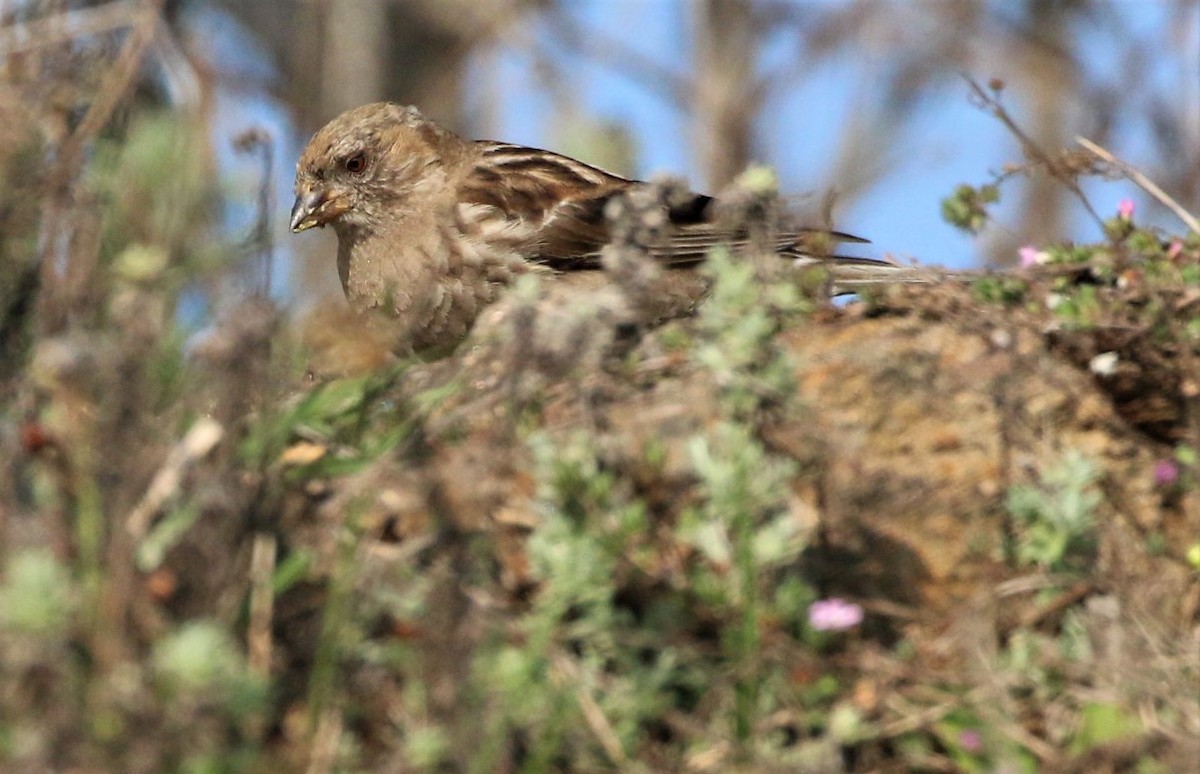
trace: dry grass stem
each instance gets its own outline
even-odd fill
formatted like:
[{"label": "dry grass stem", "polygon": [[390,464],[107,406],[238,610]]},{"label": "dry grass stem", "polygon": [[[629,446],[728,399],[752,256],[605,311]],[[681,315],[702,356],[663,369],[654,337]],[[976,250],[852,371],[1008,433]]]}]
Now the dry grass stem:
[{"label": "dry grass stem", "polygon": [[180,493],[180,485],[191,466],[208,455],[224,436],[224,428],[214,420],[200,417],[171,451],[151,482],[142,498],[127,516],[125,523],[126,529],[137,540],[145,535],[153,518],[167,502]]},{"label": "dry grass stem", "polygon": [[1081,136],[1076,136],[1075,141],[1097,157],[1117,168],[1129,179],[1174,213],[1191,232],[1200,233],[1200,220],[1171,197],[1142,172],[1098,144]]}]

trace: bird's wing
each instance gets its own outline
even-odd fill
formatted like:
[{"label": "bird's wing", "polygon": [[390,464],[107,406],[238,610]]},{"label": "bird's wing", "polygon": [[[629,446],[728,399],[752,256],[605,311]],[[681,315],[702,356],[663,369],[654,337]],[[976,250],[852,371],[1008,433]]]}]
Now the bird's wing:
[{"label": "bird's wing", "polygon": [[[604,209],[610,200],[631,187],[645,184],[624,178],[565,156],[517,145],[480,141],[475,163],[460,187],[460,202],[478,209],[523,233],[521,248],[534,260],[557,270],[598,269],[600,251],[612,239]],[[736,250],[750,241],[746,229],[734,229],[716,221],[712,196],[690,193],[667,207],[667,226],[661,242],[645,246],[665,266],[687,266],[702,262],[712,248],[722,244]],[[831,254],[834,244],[867,241],[852,235],[819,229],[794,229],[777,232],[773,247],[782,257],[842,260]],[[870,259],[848,258],[847,262],[880,265]]]},{"label": "bird's wing", "polygon": [[500,221],[518,244],[514,246],[534,260],[557,269],[594,268],[601,248],[608,242],[609,234],[604,214],[605,203],[615,193],[632,184],[629,180],[571,158],[547,151],[488,141],[478,141],[475,161],[459,187],[459,202],[475,209],[476,219],[487,218]]},{"label": "bird's wing", "polygon": [[[611,236],[605,212],[608,203],[620,191],[610,191],[597,196],[564,200],[551,210],[539,232],[537,250],[540,259],[559,268],[593,268],[599,265],[600,249],[610,242]],[[642,246],[663,266],[684,267],[703,262],[714,247],[724,246],[736,251],[748,246],[750,238],[745,228],[733,228],[714,220],[711,196],[690,193],[686,198],[665,208],[667,220],[660,239]],[[867,241],[852,235],[821,229],[798,228],[781,230],[774,234],[771,246],[781,257],[800,259],[842,259],[832,253],[837,244]],[[847,258],[846,261],[879,264],[871,259]]]}]

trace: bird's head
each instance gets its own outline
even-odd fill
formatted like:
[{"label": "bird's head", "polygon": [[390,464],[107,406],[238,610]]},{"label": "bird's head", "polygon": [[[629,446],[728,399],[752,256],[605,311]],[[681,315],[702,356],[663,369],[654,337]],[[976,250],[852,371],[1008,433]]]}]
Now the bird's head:
[{"label": "bird's head", "polygon": [[295,181],[295,202],[291,212],[290,226],[294,233],[317,226],[333,225],[336,229],[371,228],[386,219],[403,213],[407,201],[422,190],[433,189],[444,180],[444,161],[462,141],[455,135],[424,118],[416,108],[387,103],[373,103],[344,112],[317,132],[306,146],[298,162]]}]

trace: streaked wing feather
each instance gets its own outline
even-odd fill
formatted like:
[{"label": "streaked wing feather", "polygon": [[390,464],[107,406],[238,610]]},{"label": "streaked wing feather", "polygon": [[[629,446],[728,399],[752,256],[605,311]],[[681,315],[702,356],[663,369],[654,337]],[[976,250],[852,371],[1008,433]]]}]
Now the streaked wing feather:
[{"label": "streaked wing feather", "polygon": [[564,202],[550,214],[540,232],[537,247],[538,258],[560,270],[598,269],[600,252],[610,239],[604,208],[612,193],[603,196]]},{"label": "streaked wing feather", "polygon": [[604,206],[610,196],[631,184],[629,180],[571,158],[547,151],[488,141],[480,141],[476,143],[480,158],[460,187],[460,201],[492,207],[510,220],[526,222],[535,236],[525,248],[534,253],[533,260],[560,270],[597,268],[599,251],[608,241],[608,231],[604,216]]},{"label": "streaked wing feather", "polygon": [[[604,209],[610,198],[632,185],[640,184],[560,154],[506,143],[478,141],[478,159],[460,187],[460,202],[489,207],[510,221],[525,223],[531,236],[524,248],[534,254],[531,259],[558,270],[598,269],[601,249],[610,241]],[[667,214],[674,228],[666,244],[649,247],[650,253],[665,265],[677,267],[701,263],[713,247],[724,244],[736,250],[747,245],[747,233],[713,223],[713,197],[696,194],[672,205]],[[823,255],[822,251],[805,246],[868,241],[842,232],[803,228],[778,233],[774,248],[784,257]]]}]

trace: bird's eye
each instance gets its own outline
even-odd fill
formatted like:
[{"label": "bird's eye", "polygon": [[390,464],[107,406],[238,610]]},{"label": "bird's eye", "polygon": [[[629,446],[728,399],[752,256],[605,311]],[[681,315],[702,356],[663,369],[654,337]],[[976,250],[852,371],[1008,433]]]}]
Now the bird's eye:
[{"label": "bird's eye", "polygon": [[366,164],[365,154],[360,152],[345,159],[344,164],[344,168],[349,172],[353,174],[358,174],[364,171]]}]

